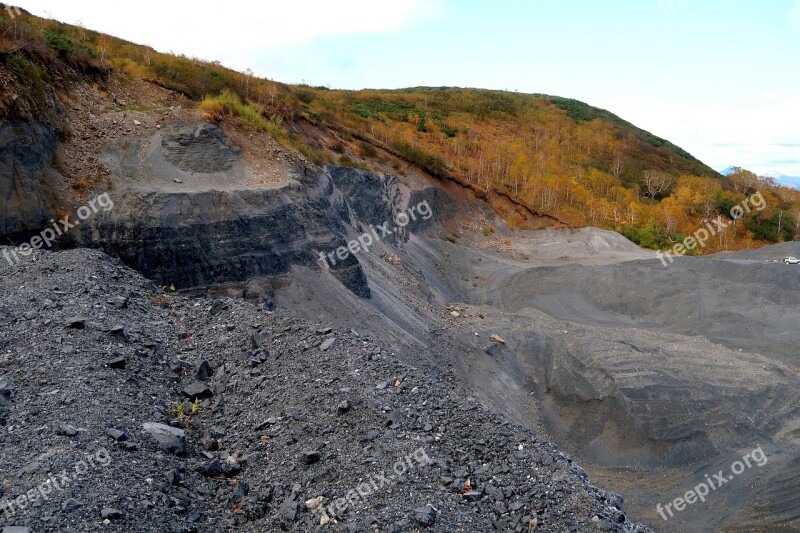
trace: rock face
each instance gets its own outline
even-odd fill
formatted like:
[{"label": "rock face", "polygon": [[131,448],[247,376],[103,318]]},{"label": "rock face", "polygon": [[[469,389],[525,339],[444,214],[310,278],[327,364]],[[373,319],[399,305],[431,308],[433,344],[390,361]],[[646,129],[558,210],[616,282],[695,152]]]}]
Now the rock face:
[{"label": "rock face", "polygon": [[218,126],[207,123],[199,123],[189,124],[175,123],[168,126],[161,131],[161,145],[164,159],[169,163],[187,172],[211,173],[229,171],[242,157],[241,149],[230,144],[222,131]]},{"label": "rock face", "polygon": [[[277,189],[198,192],[194,193],[156,192],[143,195],[133,190],[117,194],[114,209],[99,223],[91,237],[92,243],[119,257],[129,265],[162,284],[173,284],[181,289],[288,273],[294,264],[318,269],[319,252],[327,252],[346,245],[341,225],[328,216],[329,205],[321,198],[309,196],[304,188],[295,183]],[[340,263],[334,271],[345,285],[361,297],[369,297],[369,289],[355,257],[350,257]]]},{"label": "rock face", "polygon": [[4,242],[13,242],[23,239],[49,225],[49,221],[55,214],[57,202],[57,192],[61,178],[52,166],[57,143],[57,135],[51,126],[38,122],[11,120],[0,124],[0,236]]},{"label": "rock face", "polygon": [[[343,216],[358,232],[366,232],[370,226],[377,227],[388,223],[388,228],[395,231],[384,240],[390,243],[398,244],[406,241],[411,233],[424,230],[436,222],[448,220],[455,215],[455,202],[441,189],[424,184],[413,189],[402,183],[392,175],[378,174],[347,167],[329,167],[328,170],[335,186],[343,198]],[[421,204],[430,209],[430,213],[416,213]],[[399,219],[403,227],[397,223]],[[408,216],[407,220],[401,217]]]},{"label": "rock face", "polygon": [[[112,177],[117,178],[134,179],[139,182],[156,183],[161,180],[167,183],[184,182],[190,185],[196,185],[201,182],[213,186],[204,188],[228,189],[231,183],[241,183],[248,171],[240,148],[232,144],[217,125],[201,122],[176,122],[168,125],[153,133],[122,137],[107,143],[100,157],[109,169]],[[200,189],[184,189],[190,193]]]}]

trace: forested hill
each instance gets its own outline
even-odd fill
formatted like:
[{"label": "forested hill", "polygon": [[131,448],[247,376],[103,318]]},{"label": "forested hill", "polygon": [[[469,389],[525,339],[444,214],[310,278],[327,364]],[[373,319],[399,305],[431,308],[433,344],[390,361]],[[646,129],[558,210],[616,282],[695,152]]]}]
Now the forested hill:
[{"label": "forested hill", "polygon": [[[11,19],[6,11],[0,9],[0,119],[36,119],[51,123],[67,140],[68,120],[53,111],[54,94],[68,94],[71,84],[84,83],[102,90],[110,84],[152,83],[172,90],[206,119],[239,124],[241,128],[265,131],[316,164],[336,164],[404,174],[412,165],[440,178],[453,179],[485,195],[501,194],[532,210],[570,226],[590,225],[614,229],[646,247],[667,248],[717,215],[728,216],[729,208],[760,190],[769,206],[728,227],[705,251],[740,248],[793,239],[798,230],[800,193],[741,170],[725,178],[676,145],[639,128],[609,112],[572,99],[553,96],[473,89],[421,87],[398,90],[348,91],[281,83],[228,69],[218,63],[160,53],[152,49],[82,28],[24,14]],[[148,109],[145,99],[124,103],[134,109]],[[513,211],[504,214],[512,226],[521,222]]]}]

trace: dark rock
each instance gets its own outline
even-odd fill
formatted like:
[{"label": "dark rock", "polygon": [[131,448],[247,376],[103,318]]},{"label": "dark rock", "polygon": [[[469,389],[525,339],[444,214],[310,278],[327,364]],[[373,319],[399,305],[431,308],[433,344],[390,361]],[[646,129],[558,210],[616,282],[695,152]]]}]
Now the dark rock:
[{"label": "dark rock", "polygon": [[174,469],[169,471],[164,475],[169,483],[176,486],[183,484],[184,476],[178,471]]},{"label": "dark rock", "polygon": [[435,523],[437,516],[437,511],[432,505],[428,504],[426,506],[414,509],[414,518],[417,523],[423,526],[428,527],[432,527]]},{"label": "dark rock", "polygon": [[337,411],[339,414],[343,414],[348,412],[351,408],[351,404],[347,400],[343,400],[345,401],[340,402],[337,407]]},{"label": "dark rock", "polygon": [[78,510],[79,508],[83,507],[84,503],[74,498],[68,498],[62,505],[62,510],[66,513],[71,513]]},{"label": "dark rock", "polygon": [[196,376],[199,381],[205,381],[209,379],[213,376],[213,370],[210,364],[207,360],[203,360],[198,366]]},{"label": "dark rock", "polygon": [[11,381],[8,377],[2,376],[4,377],[0,377],[0,411],[6,409],[10,409],[12,406],[12,397],[14,393],[14,388]]},{"label": "dark rock", "polygon": [[208,464],[200,468],[201,473],[206,477],[223,477],[230,478],[238,475],[241,471],[241,466],[236,461],[229,457],[227,460],[215,459],[211,460]]},{"label": "dark rock", "polygon": [[128,342],[130,337],[128,327],[121,325],[116,325],[109,330],[109,333],[113,335],[121,338],[125,341]]},{"label": "dark rock", "polygon": [[281,504],[279,512],[282,516],[291,521],[295,521],[299,510],[299,502],[295,500],[291,495]]},{"label": "dark rock", "polygon": [[127,441],[129,437],[126,431],[115,428],[109,428],[106,430],[106,434],[113,439],[118,442],[122,442]]},{"label": "dark rock", "polygon": [[303,459],[304,463],[310,465],[319,462],[321,459],[321,452],[317,451],[307,451],[303,453]]},{"label": "dark rock", "polygon": [[122,518],[125,514],[121,511],[113,508],[103,508],[101,511],[101,518],[110,520],[114,520]]},{"label": "dark rock", "polygon": [[119,309],[127,309],[129,300],[126,298],[121,296],[117,296],[108,300],[109,304]]},{"label": "dark rock", "polygon": [[63,422],[58,424],[57,430],[57,434],[63,436],[72,437],[76,436],[79,432],[78,428]]},{"label": "dark rock", "polygon": [[247,482],[240,480],[235,485],[233,493],[234,501],[238,502],[242,502],[249,494],[249,486]]},{"label": "dark rock", "polygon": [[210,388],[203,383],[199,382],[194,382],[184,387],[182,391],[183,395],[193,401],[200,399],[204,399],[213,397],[213,393]]},{"label": "dark rock", "polygon": [[65,324],[67,328],[76,329],[85,329],[87,324],[87,319],[80,317],[72,317],[67,320]]},{"label": "dark rock", "polygon": [[107,363],[108,367],[115,369],[123,369],[126,367],[127,359],[122,356],[114,358]]}]

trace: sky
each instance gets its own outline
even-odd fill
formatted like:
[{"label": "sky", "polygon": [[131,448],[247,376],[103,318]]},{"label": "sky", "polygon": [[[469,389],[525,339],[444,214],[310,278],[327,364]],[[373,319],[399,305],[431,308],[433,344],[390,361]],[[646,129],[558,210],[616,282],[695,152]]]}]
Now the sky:
[{"label": "sky", "polygon": [[610,111],[640,127],[677,144],[717,170],[738,165],[763,174],[800,175],[800,0],[337,0],[229,1],[157,2],[151,0],[107,2],[84,0],[15,0],[30,12],[101,31],[161,50],[220,62],[238,70],[252,69],[257,75],[288,83],[305,83],[345,89],[439,86],[477,87],[571,97]]}]

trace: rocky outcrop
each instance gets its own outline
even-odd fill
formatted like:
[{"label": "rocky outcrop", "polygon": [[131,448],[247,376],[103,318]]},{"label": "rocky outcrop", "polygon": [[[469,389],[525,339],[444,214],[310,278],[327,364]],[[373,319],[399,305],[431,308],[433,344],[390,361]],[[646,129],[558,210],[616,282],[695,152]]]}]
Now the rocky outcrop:
[{"label": "rocky outcrop", "polygon": [[12,120],[0,124],[0,238],[9,243],[18,241],[48,225],[50,220],[55,214],[61,179],[52,166],[58,140],[56,133],[51,126],[35,121]]},{"label": "rocky outcrop", "polygon": [[[341,224],[330,215],[330,204],[322,197],[308,194],[308,189],[295,182],[279,188],[194,192],[190,193],[155,191],[144,193],[133,188],[115,193],[115,209],[97,222],[92,233],[87,235],[87,243],[98,246],[154,280],[181,288],[190,288],[288,273],[295,264],[318,269],[319,254],[345,245]],[[356,258],[352,256],[334,266],[333,272],[348,288],[361,297],[369,297],[369,289]],[[323,185],[327,177],[318,176]]]}]

